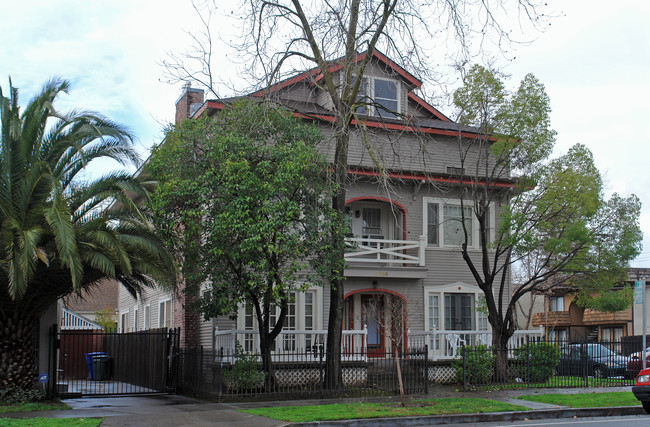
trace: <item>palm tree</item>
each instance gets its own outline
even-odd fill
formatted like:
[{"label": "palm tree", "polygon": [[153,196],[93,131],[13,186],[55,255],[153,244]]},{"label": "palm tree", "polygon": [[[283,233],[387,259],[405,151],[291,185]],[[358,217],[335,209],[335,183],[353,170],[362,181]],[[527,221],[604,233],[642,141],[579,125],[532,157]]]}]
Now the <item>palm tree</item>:
[{"label": "palm tree", "polygon": [[57,96],[69,88],[68,81],[53,79],[45,84],[41,92],[31,100],[22,113],[18,104],[18,90],[9,82],[9,97],[5,96],[0,88],[0,390],[32,388],[36,378],[33,335],[35,322],[49,306],[63,296],[98,284],[107,279],[116,279],[133,294],[156,283],[172,283],[175,276],[173,260],[151,226],[148,208],[150,183],[127,172],[116,172],[92,180],[84,178],[83,174],[91,160],[111,158],[124,166],[140,164],[129,130],[93,112],[77,110],[62,115],[54,107]]}]

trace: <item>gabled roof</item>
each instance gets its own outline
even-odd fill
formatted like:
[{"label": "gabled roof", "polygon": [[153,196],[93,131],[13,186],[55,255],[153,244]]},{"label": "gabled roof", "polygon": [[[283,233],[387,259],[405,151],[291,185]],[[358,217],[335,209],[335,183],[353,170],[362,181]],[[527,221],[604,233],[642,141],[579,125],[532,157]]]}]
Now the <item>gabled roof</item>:
[{"label": "gabled roof", "polygon": [[[262,96],[270,92],[275,92],[279,90],[303,81],[309,80],[316,82],[320,81],[323,77],[320,67],[315,67],[307,71],[303,72],[274,84],[267,88],[262,89],[252,93],[251,96]],[[417,88],[421,88],[422,81],[417,78],[406,70],[398,65],[381,52],[376,49],[372,52],[372,57],[376,59],[392,70],[406,82]],[[328,71],[333,74],[344,67],[340,64],[341,59],[337,59],[328,65]],[[356,55],[353,61],[355,63],[362,61],[366,57],[367,51]]]},{"label": "gabled roof", "polygon": [[[428,118],[417,118],[397,119],[383,118],[379,120],[370,116],[364,119],[362,123],[352,119],[352,125],[362,125],[366,127],[379,128],[389,130],[418,132],[456,137],[460,136],[472,139],[480,136],[480,130],[473,127],[460,125],[452,121],[442,113],[417,95],[412,91],[408,91],[408,99],[432,116]],[[334,123],[335,119],[333,112],[322,106],[313,102],[300,101],[288,99],[282,99],[277,101],[293,112],[295,116],[308,119]],[[311,84],[322,79],[323,75],[319,67],[315,67],[260,90],[250,93],[247,97],[258,98],[288,88],[299,83]],[[401,77],[404,82],[415,88],[420,88],[422,84],[420,80],[379,51],[375,49],[372,53],[372,57]],[[198,116],[206,112],[211,115],[211,112],[220,110],[238,98],[232,98],[213,100],[207,100],[193,116]],[[331,74],[343,69],[339,59],[331,62],[327,69]],[[356,55],[353,62],[358,62],[364,59],[368,53],[364,52]]]}]

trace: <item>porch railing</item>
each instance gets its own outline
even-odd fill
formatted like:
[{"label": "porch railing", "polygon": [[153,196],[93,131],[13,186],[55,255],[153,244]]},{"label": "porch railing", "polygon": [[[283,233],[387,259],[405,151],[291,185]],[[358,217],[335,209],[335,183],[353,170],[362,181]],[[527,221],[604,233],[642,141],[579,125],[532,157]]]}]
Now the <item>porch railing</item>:
[{"label": "porch railing", "polygon": [[[429,356],[432,360],[445,359],[449,359],[457,357],[462,346],[492,345],[492,333],[489,331],[476,331],[462,330],[447,331],[443,330],[423,331],[409,331],[407,335],[408,348],[424,348],[425,344],[429,346]],[[530,330],[517,330],[508,342],[508,346],[509,352],[531,341],[540,341],[544,336],[542,326],[538,329]]]},{"label": "porch railing", "polygon": [[425,253],[426,243],[425,236],[420,236],[418,240],[409,241],[407,240],[390,240],[378,238],[372,238],[350,237],[346,238],[346,242],[350,245],[349,252],[345,252],[345,260],[349,262],[370,263],[382,263],[400,265],[410,265],[425,266]]},{"label": "porch railing", "polygon": [[[273,360],[282,361],[284,356],[289,354],[293,356],[297,353],[303,354],[305,360],[317,360],[327,354],[327,330],[283,330],[276,339],[272,351]],[[233,329],[223,331],[215,330],[215,352],[221,359],[230,359],[235,353],[237,342],[241,346],[241,350],[250,354],[260,353],[259,330],[243,330]],[[367,328],[359,330],[342,330],[342,354],[343,360],[359,360],[360,355],[366,356]]]},{"label": "porch railing", "polygon": [[61,315],[60,330],[103,330],[104,327],[72,311],[62,307],[61,310]]}]

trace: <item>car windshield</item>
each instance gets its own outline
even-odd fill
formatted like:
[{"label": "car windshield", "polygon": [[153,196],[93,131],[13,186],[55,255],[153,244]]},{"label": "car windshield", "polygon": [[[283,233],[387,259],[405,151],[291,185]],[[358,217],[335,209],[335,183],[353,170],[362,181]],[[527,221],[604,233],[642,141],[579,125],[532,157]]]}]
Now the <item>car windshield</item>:
[{"label": "car windshield", "polygon": [[587,346],[586,351],[589,356],[594,357],[607,357],[616,356],[618,355],[609,349],[601,345],[594,345],[592,346]]}]

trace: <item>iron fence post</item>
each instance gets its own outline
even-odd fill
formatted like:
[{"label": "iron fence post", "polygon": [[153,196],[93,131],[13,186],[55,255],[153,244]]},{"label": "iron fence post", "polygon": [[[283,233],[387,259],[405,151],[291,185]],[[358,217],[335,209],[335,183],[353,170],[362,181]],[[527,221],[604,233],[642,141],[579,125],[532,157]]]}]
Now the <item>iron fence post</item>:
[{"label": "iron fence post", "polygon": [[319,349],[319,374],[320,392],[319,394],[321,399],[324,395],[324,375],[323,370],[324,368],[323,363],[324,349],[322,345],[321,345]]},{"label": "iron fence post", "polygon": [[57,370],[58,362],[57,364],[58,334],[58,328],[57,324],[53,324],[50,329],[50,342],[49,355],[48,359],[50,363],[48,369],[49,371],[50,383],[47,388],[47,393],[48,397],[52,397],[58,395],[57,378]]},{"label": "iron fence post", "polygon": [[425,344],[424,351],[424,370],[425,390],[425,394],[429,394],[429,389],[428,360],[428,344]]},{"label": "iron fence post", "polygon": [[220,362],[219,365],[217,382],[218,392],[217,390],[218,398],[219,402],[221,402],[223,395],[223,354],[224,350],[223,347],[220,347],[219,354],[219,358]]},{"label": "iron fence post", "polygon": [[464,343],[461,343],[461,355],[462,361],[463,381],[463,391],[466,391],[466,356],[465,347]]}]

